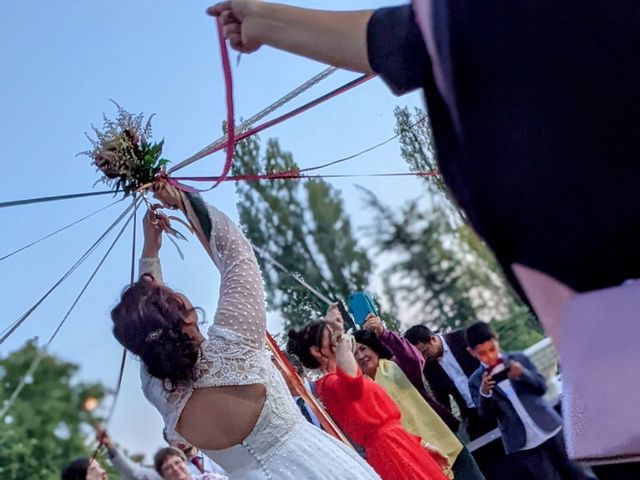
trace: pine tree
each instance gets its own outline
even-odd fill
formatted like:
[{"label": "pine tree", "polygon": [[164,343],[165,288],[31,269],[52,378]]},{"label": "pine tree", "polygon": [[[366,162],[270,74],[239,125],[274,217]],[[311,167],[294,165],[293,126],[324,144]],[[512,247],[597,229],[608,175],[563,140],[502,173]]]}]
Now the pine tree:
[{"label": "pine tree", "polygon": [[[75,381],[74,377],[79,369],[78,365],[64,361],[45,353],[37,369],[0,423],[0,478],[8,480],[29,479],[58,479],[62,467],[77,458],[91,456],[92,452],[89,447],[91,425],[101,420],[82,407],[89,397],[99,402],[108,392],[101,384],[89,384]],[[0,398],[7,400],[35,358],[41,354],[34,342],[27,342],[23,347],[0,360]],[[99,457],[103,466],[108,469],[108,463]],[[116,479],[120,477],[114,474],[112,478]]]},{"label": "pine tree", "polygon": [[[374,209],[376,216],[370,230],[370,238],[374,238],[379,253],[388,253],[391,263],[384,273],[388,294],[394,302],[411,312],[412,324],[423,323],[437,329],[448,330],[462,327],[478,320],[492,321],[508,349],[520,349],[542,338],[542,330],[538,321],[518,298],[504,279],[498,263],[489,249],[468,224],[463,211],[457,207],[440,176],[423,176],[429,199],[410,200],[400,212],[392,211],[370,192],[366,191],[366,203]],[[399,136],[402,156],[413,172],[437,172],[437,166],[431,134],[426,113],[418,108],[413,114],[406,108],[397,108],[396,113],[396,132]]]},{"label": "pine tree", "polygon": [[[236,189],[239,197],[238,208],[241,223],[249,240],[290,272],[284,273],[261,255],[257,255],[265,277],[265,284],[270,309],[281,313],[288,327],[299,327],[325,313],[326,305],[300,285],[292,276],[297,275],[330,299],[345,299],[350,292],[364,289],[368,284],[371,266],[367,253],[359,245],[353,234],[350,220],[345,211],[340,192],[322,180],[263,180],[251,182],[237,182]],[[286,171],[297,169],[291,153],[282,150],[275,139],[269,139],[263,152],[258,137],[253,136],[237,145],[234,160],[234,172],[243,174]]]}]

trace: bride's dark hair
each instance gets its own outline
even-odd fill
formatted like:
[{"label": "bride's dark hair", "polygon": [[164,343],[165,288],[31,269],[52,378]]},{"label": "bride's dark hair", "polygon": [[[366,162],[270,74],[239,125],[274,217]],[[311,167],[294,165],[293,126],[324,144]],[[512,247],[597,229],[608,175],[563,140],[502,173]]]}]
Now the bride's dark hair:
[{"label": "bride's dark hair", "polygon": [[186,307],[182,299],[166,286],[155,284],[151,275],[143,275],[140,280],[123,291],[120,302],[112,309],[113,333],[117,340],[128,350],[141,358],[150,375],[163,380],[166,389],[175,389],[176,382],[194,379],[194,367],[199,355],[200,342],[191,338],[183,332],[184,321],[195,309]]},{"label": "bride's dark hair", "polygon": [[288,333],[287,352],[296,356],[305,367],[311,369],[319,368],[320,365],[316,358],[312,355],[310,350],[312,346],[321,347],[322,335],[326,324],[322,321],[312,321],[300,330],[290,329]]}]

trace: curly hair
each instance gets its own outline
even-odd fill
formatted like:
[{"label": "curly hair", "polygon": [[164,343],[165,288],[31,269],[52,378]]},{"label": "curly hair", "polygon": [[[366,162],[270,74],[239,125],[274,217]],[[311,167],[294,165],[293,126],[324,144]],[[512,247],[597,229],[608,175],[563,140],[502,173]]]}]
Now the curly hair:
[{"label": "curly hair", "polygon": [[155,283],[152,276],[146,274],[137,282],[123,291],[120,302],[111,311],[114,336],[127,350],[140,357],[151,375],[162,380],[167,390],[174,390],[177,382],[194,379],[194,367],[199,355],[200,342],[188,336],[183,330],[184,322],[195,309],[186,307],[181,298],[169,288]]},{"label": "curly hair", "polygon": [[305,367],[311,369],[317,369],[320,365],[316,358],[312,355],[310,350],[313,345],[320,348],[322,340],[322,334],[325,328],[325,322],[321,321],[312,321],[300,330],[290,329],[288,333],[287,352],[296,356]]}]

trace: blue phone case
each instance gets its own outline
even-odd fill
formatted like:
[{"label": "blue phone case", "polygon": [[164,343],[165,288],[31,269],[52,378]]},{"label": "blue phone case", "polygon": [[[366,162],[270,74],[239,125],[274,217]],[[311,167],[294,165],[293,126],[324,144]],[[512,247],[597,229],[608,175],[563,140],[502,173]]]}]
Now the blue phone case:
[{"label": "blue phone case", "polygon": [[354,292],[349,295],[348,300],[349,311],[353,316],[356,324],[362,326],[365,322],[367,316],[372,313],[376,315],[378,314],[371,296],[366,292]]}]

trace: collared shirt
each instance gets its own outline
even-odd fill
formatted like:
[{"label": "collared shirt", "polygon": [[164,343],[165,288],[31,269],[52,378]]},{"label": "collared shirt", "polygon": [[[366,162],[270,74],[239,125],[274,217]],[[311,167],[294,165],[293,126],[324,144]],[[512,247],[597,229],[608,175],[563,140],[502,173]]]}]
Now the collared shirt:
[{"label": "collared shirt", "polygon": [[[524,427],[526,435],[526,443],[519,451],[536,448],[557,434],[561,430],[561,426],[550,432],[542,430],[531,417],[522,403],[519,398],[509,379],[505,379],[496,385],[506,396],[514,408]],[[492,391],[487,396],[480,391],[480,394],[486,397],[491,397],[493,393]],[[488,369],[487,365],[483,363],[483,368]],[[499,358],[503,358],[501,354]]]},{"label": "collared shirt", "polygon": [[[319,419],[313,411],[305,401],[304,406],[300,408],[305,408],[310,418],[313,425],[318,428],[322,428]],[[311,387],[307,379],[304,379],[304,383],[305,387],[308,391],[311,391]],[[296,402],[296,407],[299,408],[297,403],[301,396],[291,396],[295,404]]]},{"label": "collared shirt", "polygon": [[[205,473],[210,473],[222,475],[226,475],[224,469],[199,450],[196,456],[199,457],[202,463]],[[190,471],[196,478],[202,474],[199,470],[197,466],[192,462],[192,459],[188,459],[187,464]]]},{"label": "collared shirt", "polygon": [[437,335],[442,342],[443,350],[443,355],[437,361],[452,381],[461,395],[463,397],[468,408],[474,408],[475,406],[471,394],[468,382],[468,379],[460,365],[451,351],[443,335]]}]

